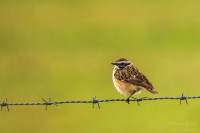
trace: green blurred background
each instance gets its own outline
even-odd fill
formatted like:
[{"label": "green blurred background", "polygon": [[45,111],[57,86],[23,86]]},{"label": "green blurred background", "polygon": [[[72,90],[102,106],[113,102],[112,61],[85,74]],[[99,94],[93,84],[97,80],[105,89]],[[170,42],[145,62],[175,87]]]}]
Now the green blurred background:
[{"label": "green blurred background", "polygon": [[[98,99],[125,98],[117,92],[112,83],[112,71],[113,67],[110,63],[121,57],[125,57],[132,61],[150,80],[160,95],[153,95],[146,91],[135,97],[146,97],[181,96],[182,91],[187,96],[191,96],[200,95],[199,85],[200,65],[200,14],[199,1],[187,1],[177,0],[161,1],[157,0],[149,1],[145,0],[111,1],[73,0],[59,1],[22,1],[0,0],[0,101],[7,97],[9,102],[42,102],[41,98],[47,99],[51,97],[53,101],[74,100],[92,100],[92,97],[96,95]],[[67,104],[56,106],[49,106],[47,112],[44,106],[10,106],[10,110],[9,114],[4,107],[0,115],[0,132],[5,133],[19,133],[23,132],[34,133],[42,133],[46,132],[53,133],[61,132],[72,133],[92,133],[113,132],[117,133],[122,132],[153,132],[158,133],[162,132],[166,133],[171,132],[200,132],[199,119],[200,104],[199,100],[188,100],[189,106],[184,103],[180,106],[178,101],[167,100],[163,101],[145,101],[140,103],[140,107],[134,102],[129,105],[124,102],[101,103],[100,111],[97,106],[93,109],[91,104]]]}]

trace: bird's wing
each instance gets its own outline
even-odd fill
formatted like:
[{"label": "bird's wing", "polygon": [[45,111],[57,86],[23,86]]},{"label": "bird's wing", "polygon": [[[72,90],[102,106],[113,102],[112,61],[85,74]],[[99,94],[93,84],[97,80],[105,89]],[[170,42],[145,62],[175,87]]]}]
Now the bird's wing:
[{"label": "bird's wing", "polygon": [[150,82],[139,70],[136,66],[132,65],[130,66],[129,66],[125,69],[121,70],[117,70],[115,74],[115,78],[121,81],[127,82],[132,84],[138,86],[142,87],[146,89],[152,93],[155,94],[159,93],[155,91],[153,86]]}]

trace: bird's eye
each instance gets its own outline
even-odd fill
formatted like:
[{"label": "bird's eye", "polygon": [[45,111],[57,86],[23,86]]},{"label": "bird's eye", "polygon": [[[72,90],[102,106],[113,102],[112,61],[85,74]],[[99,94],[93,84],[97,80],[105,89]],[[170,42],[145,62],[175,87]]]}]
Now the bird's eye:
[{"label": "bird's eye", "polygon": [[118,66],[119,69],[123,69],[125,67],[121,65]]}]

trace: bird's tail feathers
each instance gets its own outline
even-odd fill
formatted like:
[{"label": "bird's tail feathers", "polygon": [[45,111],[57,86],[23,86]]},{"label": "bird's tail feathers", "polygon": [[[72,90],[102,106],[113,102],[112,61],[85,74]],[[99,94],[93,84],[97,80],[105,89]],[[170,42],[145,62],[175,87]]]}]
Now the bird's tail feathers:
[{"label": "bird's tail feathers", "polygon": [[148,91],[154,94],[158,94],[159,93],[151,88],[150,88],[146,90],[148,90]]}]

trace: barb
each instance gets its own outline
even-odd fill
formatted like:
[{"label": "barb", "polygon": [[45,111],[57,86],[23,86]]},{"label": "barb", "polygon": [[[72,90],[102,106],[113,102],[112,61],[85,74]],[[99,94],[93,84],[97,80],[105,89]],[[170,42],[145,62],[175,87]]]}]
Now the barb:
[{"label": "barb", "polygon": [[[7,106],[26,105],[45,105],[45,109],[47,110],[47,106],[54,105],[60,104],[73,103],[92,103],[92,107],[94,108],[94,104],[98,104],[98,108],[100,109],[100,104],[98,103],[103,102],[112,102],[116,101],[115,102],[125,101],[128,99],[114,99],[98,100],[96,98],[96,96],[92,98],[94,99],[90,101],[62,101],[52,102],[50,97],[48,102],[42,98],[42,100],[45,102],[33,103],[8,103],[7,101],[7,97],[1,104],[0,102],[1,109],[2,111],[2,108],[6,106],[8,111],[9,111],[9,107]],[[147,98],[148,97],[130,99],[130,101],[137,102],[138,105],[140,106],[139,102],[143,101],[160,100],[165,100],[169,99],[174,100],[180,100],[180,104],[181,106],[181,101],[183,100],[187,101],[186,102],[187,105],[188,103],[187,99],[199,99],[200,97],[200,96],[187,96],[189,97],[184,96],[184,93],[182,93],[181,97],[163,97]]]},{"label": "barb", "polygon": [[53,102],[51,102],[51,98],[49,98],[49,102],[48,102],[42,98],[43,102],[44,100],[45,110],[47,110],[47,106],[50,105],[54,104],[55,105],[57,106],[57,104]]},{"label": "barb", "polygon": [[7,99],[6,97],[5,102],[4,100],[1,104],[1,112],[4,105],[5,106],[6,106],[9,113],[9,108],[8,105],[10,104],[7,103]]},{"label": "barb", "polygon": [[94,104],[97,103],[100,110],[99,100],[96,99],[96,95],[95,97],[93,97],[92,105],[94,109]]},{"label": "barb", "polygon": [[180,98],[180,104],[181,106],[181,101],[184,100],[186,100],[186,104],[188,104],[187,99],[188,98],[184,96],[184,92],[183,92],[181,97]]}]

